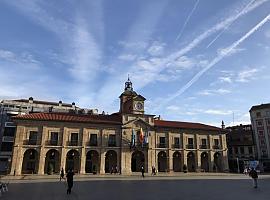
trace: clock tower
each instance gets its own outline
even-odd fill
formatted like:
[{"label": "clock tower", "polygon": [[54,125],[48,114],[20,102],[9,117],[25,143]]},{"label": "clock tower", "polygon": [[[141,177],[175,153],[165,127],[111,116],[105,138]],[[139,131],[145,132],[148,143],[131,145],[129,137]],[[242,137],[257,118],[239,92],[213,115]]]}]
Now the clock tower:
[{"label": "clock tower", "polygon": [[131,114],[144,114],[144,101],[146,100],[143,96],[139,95],[134,91],[133,90],[132,83],[128,76],[128,80],[125,83],[125,87],[124,91],[120,96],[120,113]]}]

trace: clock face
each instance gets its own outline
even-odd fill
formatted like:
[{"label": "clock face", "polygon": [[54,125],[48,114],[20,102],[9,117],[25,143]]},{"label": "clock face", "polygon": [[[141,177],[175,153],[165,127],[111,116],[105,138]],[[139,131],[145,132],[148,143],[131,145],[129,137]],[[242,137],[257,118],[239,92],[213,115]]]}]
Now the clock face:
[{"label": "clock face", "polygon": [[143,104],[141,102],[137,102],[135,105],[135,109],[138,110],[142,110],[143,108]]}]

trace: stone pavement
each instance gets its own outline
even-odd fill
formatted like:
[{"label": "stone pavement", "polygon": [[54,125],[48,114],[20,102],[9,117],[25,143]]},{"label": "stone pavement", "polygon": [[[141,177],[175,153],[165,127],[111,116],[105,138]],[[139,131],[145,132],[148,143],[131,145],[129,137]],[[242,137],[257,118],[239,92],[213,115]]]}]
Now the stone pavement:
[{"label": "stone pavement", "polygon": [[65,200],[63,199],[94,200],[120,200],[124,199],[133,200],[203,200],[267,200],[270,196],[270,179],[266,178],[259,180],[259,188],[255,189],[252,186],[252,181],[249,179],[181,179],[177,180],[173,179],[169,180],[161,180],[160,177],[155,177],[157,180],[151,180],[148,176],[147,178],[138,180],[110,180],[88,181],[78,181],[74,183],[71,195],[66,195],[66,183],[57,181],[53,182],[42,182],[34,183],[30,181],[26,184],[17,184],[13,183],[9,184],[9,192],[3,194],[3,195],[0,199],[7,200]]}]

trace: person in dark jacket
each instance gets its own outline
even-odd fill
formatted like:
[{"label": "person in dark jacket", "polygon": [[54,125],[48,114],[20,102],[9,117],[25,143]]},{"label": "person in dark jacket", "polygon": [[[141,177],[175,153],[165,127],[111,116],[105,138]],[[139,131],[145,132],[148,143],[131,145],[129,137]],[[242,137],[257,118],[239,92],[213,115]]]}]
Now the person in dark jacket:
[{"label": "person in dark jacket", "polygon": [[253,168],[252,167],[250,173],[249,171],[249,175],[253,180],[253,184],[254,188],[257,188],[258,186],[257,179],[258,181],[258,175],[255,169]]},{"label": "person in dark jacket", "polygon": [[141,169],[142,176],[144,179],[144,175],[145,169],[144,171],[144,166],[142,166]]},{"label": "person in dark jacket", "polygon": [[64,169],[62,167],[60,174],[60,182],[63,178],[64,180]]},{"label": "person in dark jacket", "polygon": [[69,170],[66,176],[67,180],[68,187],[67,192],[67,194],[70,194],[71,192],[71,190],[73,186],[73,178],[74,174],[73,170]]}]

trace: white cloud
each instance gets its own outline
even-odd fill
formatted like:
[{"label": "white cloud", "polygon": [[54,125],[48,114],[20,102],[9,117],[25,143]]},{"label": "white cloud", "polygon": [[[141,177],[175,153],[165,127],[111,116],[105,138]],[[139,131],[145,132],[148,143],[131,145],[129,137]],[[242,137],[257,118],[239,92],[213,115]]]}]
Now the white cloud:
[{"label": "white cloud", "polygon": [[134,61],[135,60],[137,56],[133,54],[122,54],[118,56],[118,59],[126,61]]},{"label": "white cloud", "polygon": [[232,77],[226,76],[222,76],[224,77],[220,77],[218,78],[220,82],[231,83],[232,83]]},{"label": "white cloud", "polygon": [[232,111],[226,110],[208,109],[209,110],[205,110],[204,113],[208,114],[217,115],[230,115],[234,112]]},{"label": "white cloud", "polygon": [[270,38],[270,30],[269,28],[266,32],[265,30],[265,36],[268,38]]},{"label": "white cloud", "polygon": [[222,56],[226,55],[226,56],[240,52],[244,51],[245,50],[247,49],[241,48],[235,48],[231,49],[225,48],[221,48],[217,50],[218,54]]},{"label": "white cloud", "polygon": [[252,69],[249,69],[239,72],[237,77],[236,80],[238,82],[248,82],[253,79],[254,79],[255,74],[258,72],[258,69],[254,69],[256,68]]},{"label": "white cloud", "polygon": [[155,42],[149,47],[147,51],[148,51],[148,53],[152,56],[158,56],[163,55],[164,51],[165,43],[161,43],[156,41],[157,42]]}]

